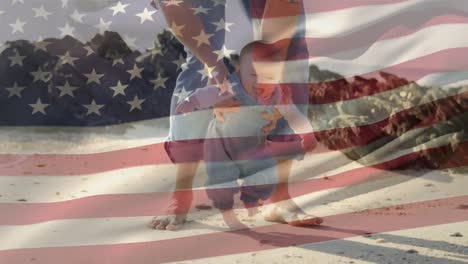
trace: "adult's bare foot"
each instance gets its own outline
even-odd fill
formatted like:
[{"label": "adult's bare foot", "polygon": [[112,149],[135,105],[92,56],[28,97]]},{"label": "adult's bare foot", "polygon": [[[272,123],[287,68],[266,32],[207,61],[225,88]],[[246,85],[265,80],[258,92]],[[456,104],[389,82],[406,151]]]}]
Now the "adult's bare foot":
[{"label": "adult's bare foot", "polygon": [[186,221],[186,214],[182,214],[178,215],[167,215],[154,217],[152,221],[150,222],[149,227],[153,229],[162,230],[168,230],[173,231],[180,230],[183,226]]},{"label": "adult's bare foot", "polygon": [[265,221],[273,222],[284,223],[294,226],[299,226],[303,227],[310,226],[315,226],[319,225],[323,223],[323,219],[319,217],[312,215],[306,213],[296,204],[291,200],[282,201],[274,205],[270,208],[263,211],[262,212]]},{"label": "adult's bare foot", "polygon": [[187,219],[187,214],[190,209],[193,197],[191,191],[177,191],[174,195],[171,203],[166,210],[166,214],[164,215],[154,217],[148,226],[153,229],[162,230],[168,230],[175,231],[181,229],[185,223]]}]

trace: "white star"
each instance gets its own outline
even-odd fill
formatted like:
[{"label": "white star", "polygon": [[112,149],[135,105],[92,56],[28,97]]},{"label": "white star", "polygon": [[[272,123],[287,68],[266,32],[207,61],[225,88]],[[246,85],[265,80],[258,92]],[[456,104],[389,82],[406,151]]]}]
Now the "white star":
[{"label": "white star", "polygon": [[179,55],[179,59],[172,62],[172,63],[176,64],[177,68],[176,71],[178,71],[186,61],[186,59],[181,55]]},{"label": "white star", "polygon": [[48,15],[49,17],[52,13],[49,12],[45,10],[43,5],[41,5],[40,8],[32,8],[33,12],[34,10],[35,16],[34,15],[35,19],[37,17],[41,17],[45,19],[46,20],[48,20]]},{"label": "white star", "polygon": [[199,6],[195,8],[190,8],[195,11],[194,12],[195,15],[203,13],[206,14],[208,14],[208,11],[212,10],[210,8],[206,8],[200,5],[201,6]]},{"label": "white star", "polygon": [[77,89],[80,89],[77,87],[71,86],[67,80],[64,86],[57,86],[57,88],[61,91],[59,97],[65,96],[66,95],[70,95],[72,97],[74,96],[73,92]]},{"label": "white star", "polygon": [[78,60],[78,58],[72,57],[71,56],[69,52],[68,51],[62,56],[58,56],[60,57],[60,61],[61,65],[69,64],[73,66],[75,66],[74,63],[75,60]]},{"label": "white star", "polygon": [[41,113],[45,115],[46,114],[45,109],[51,104],[44,104],[42,103],[40,98],[39,97],[35,104],[28,104],[33,108],[32,112],[33,116],[35,113]]},{"label": "white star", "polygon": [[25,57],[26,59],[26,56],[20,56],[18,52],[15,52],[17,53],[13,56],[9,57],[7,57],[11,60],[10,67],[16,65],[23,66],[23,61]]},{"label": "white star", "polygon": [[20,3],[24,4],[24,0],[12,0],[12,5],[13,5],[19,2]]},{"label": "white star", "polygon": [[156,89],[160,87],[165,88],[166,88],[165,82],[170,78],[166,77],[163,78],[159,72],[157,80],[155,79],[150,81],[154,84],[154,88],[152,89]]},{"label": "white star", "polygon": [[136,44],[136,38],[137,37],[133,38],[127,35],[124,35],[124,41],[128,46],[132,48],[136,48],[137,47]]},{"label": "white star", "polygon": [[8,90],[9,94],[8,98],[13,97],[11,96],[16,96],[20,98],[21,98],[21,92],[27,87],[21,87],[15,82],[13,86],[14,87],[10,87],[6,88]]},{"label": "white star", "polygon": [[95,100],[93,99],[91,103],[92,104],[87,105],[83,105],[86,109],[87,107],[87,111],[86,115],[90,115],[94,113],[99,116],[100,114],[101,116],[100,109],[105,106],[104,105],[100,105],[96,104]]},{"label": "white star", "polygon": [[178,97],[178,99],[177,104],[178,104],[186,99],[191,94],[192,93],[186,90],[185,91],[185,87],[182,87],[181,91],[178,93],[173,94]]},{"label": "white star", "polygon": [[94,50],[89,46],[84,46],[84,48],[87,52],[86,56],[89,56],[93,54],[94,52]]},{"label": "white star", "polygon": [[225,30],[229,32],[230,32],[230,27],[234,25],[234,23],[232,23],[226,22],[223,18],[218,22],[213,22],[212,24],[216,26],[216,32],[221,30]]},{"label": "white star", "polygon": [[147,20],[155,22],[154,21],[152,15],[157,12],[155,11],[148,11],[148,10],[146,7],[143,12],[135,15],[139,17],[140,17],[140,24],[142,24]]},{"label": "white star", "polygon": [[116,86],[110,87],[114,92],[113,97],[118,96],[116,95],[121,94],[125,96],[125,90],[128,86],[129,85],[124,85],[120,82],[122,81],[118,81],[118,84]]},{"label": "white star", "polygon": [[124,64],[124,62],[122,58],[117,59],[113,60],[113,62],[112,66],[114,66],[118,64]]},{"label": "white star", "polygon": [[67,6],[68,2],[68,0],[61,0],[62,4],[62,8],[65,8]]},{"label": "white star", "polygon": [[173,21],[171,25],[170,29],[173,34],[178,37],[182,37],[183,36],[182,31],[183,28],[184,30],[185,25],[181,25],[179,26]]},{"label": "white star", "polygon": [[218,87],[220,91],[219,92],[220,95],[224,93],[234,94],[233,89],[233,88],[236,84],[237,83],[232,83],[230,82],[226,79],[224,79],[224,80]]},{"label": "white star", "polygon": [[232,54],[236,51],[234,50],[228,50],[224,44],[221,50],[215,51],[212,52],[218,55],[217,60],[218,61],[222,60],[225,57],[229,58],[231,54]]},{"label": "white star", "polygon": [[213,36],[213,34],[207,34],[203,31],[205,30],[201,30],[200,34],[197,36],[192,38],[197,41],[197,47],[199,47],[203,44],[211,45],[210,44],[209,38]]},{"label": "white star", "polygon": [[75,29],[75,28],[70,26],[67,22],[66,25],[63,27],[57,27],[61,32],[61,37],[63,37],[67,35],[74,37],[72,36],[74,36],[73,32]]},{"label": "white star", "polygon": [[82,24],[84,23],[82,19],[83,19],[84,16],[86,16],[86,14],[82,14],[78,12],[79,11],[75,9],[73,13],[70,16],[74,21],[78,23],[82,23]]},{"label": "white star", "polygon": [[44,72],[40,66],[38,69],[38,71],[32,72],[31,73],[34,77],[34,78],[33,82],[38,81],[48,82],[49,81],[51,76],[50,77],[50,72]]},{"label": "white star", "polygon": [[166,0],[165,2],[164,0],[164,4],[167,6],[165,7],[170,6],[178,6],[176,7],[180,6],[181,3],[183,3],[183,1],[177,0]]},{"label": "white star", "polygon": [[34,42],[35,49],[33,50],[35,51],[39,50],[43,50],[43,51],[47,52],[47,47],[50,43],[51,42],[43,41],[37,41],[39,42]]},{"label": "white star", "polygon": [[115,6],[108,8],[112,10],[113,10],[113,16],[114,16],[119,13],[121,13],[125,14],[126,12],[125,8],[129,6],[129,4],[123,4],[119,1]]},{"label": "white star", "polygon": [[202,81],[207,78],[213,78],[213,69],[214,71],[215,67],[209,67],[206,63],[203,70],[199,70],[198,73],[200,73],[202,76]]},{"label": "white star", "polygon": [[136,95],[132,101],[127,101],[127,102],[131,107],[129,111],[130,112],[136,109],[138,109],[142,110],[141,104],[147,99],[139,99]]},{"label": "white star", "polygon": [[90,74],[83,74],[88,78],[87,83],[87,84],[94,83],[101,84],[100,79],[105,75],[103,74],[97,74],[95,69],[94,68]]},{"label": "white star", "polygon": [[23,28],[26,23],[27,22],[22,22],[18,17],[16,21],[14,24],[8,24],[12,27],[13,31],[12,29],[12,34],[16,34],[14,33],[18,32],[24,33],[24,28]]},{"label": "white star", "polygon": [[134,66],[132,70],[128,70],[127,72],[131,75],[130,80],[134,80],[132,79],[139,77],[137,78],[142,78],[141,73],[142,72],[144,68],[139,68],[135,63]]},{"label": "white star", "polygon": [[109,31],[110,26],[112,23],[112,21],[105,22],[102,17],[101,19],[100,17],[100,23],[98,25],[94,25],[96,26],[94,27],[98,29],[100,34],[104,34],[105,31]]}]

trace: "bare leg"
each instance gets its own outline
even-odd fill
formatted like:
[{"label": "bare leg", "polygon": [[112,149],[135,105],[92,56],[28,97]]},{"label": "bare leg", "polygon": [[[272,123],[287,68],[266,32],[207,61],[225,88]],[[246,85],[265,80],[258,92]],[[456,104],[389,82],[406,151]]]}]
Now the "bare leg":
[{"label": "bare leg", "polygon": [[182,227],[186,220],[186,216],[191,206],[193,198],[192,186],[194,177],[196,173],[199,163],[182,163],[177,165],[176,184],[176,190],[174,193],[171,204],[169,205],[167,215],[155,217],[152,221],[149,226],[154,229],[163,230],[177,230]]},{"label": "bare leg", "polygon": [[270,199],[276,205],[270,210],[264,212],[264,217],[266,221],[287,223],[296,226],[304,226],[319,225],[324,221],[321,218],[305,213],[292,199],[289,193],[288,186],[288,180],[293,162],[293,160],[283,160],[278,162],[278,183]]}]

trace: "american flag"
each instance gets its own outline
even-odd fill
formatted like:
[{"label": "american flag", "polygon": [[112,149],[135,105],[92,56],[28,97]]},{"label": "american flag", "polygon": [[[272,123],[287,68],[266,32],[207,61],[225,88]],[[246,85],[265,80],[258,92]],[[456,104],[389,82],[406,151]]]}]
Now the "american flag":
[{"label": "american flag", "polygon": [[[269,17],[253,16],[253,25],[266,19],[274,23],[291,16],[304,16],[304,37],[285,40],[274,34],[267,40],[272,49],[288,41],[297,47],[308,46],[308,52],[298,49],[284,62],[289,73],[270,84],[310,87],[310,98],[304,98],[310,109],[310,118],[320,145],[303,160],[294,163],[289,186],[290,193],[305,211],[325,217],[324,228],[302,228],[247,218],[239,204],[236,211],[249,228],[237,230],[226,228],[217,211],[193,208],[189,215],[190,222],[179,232],[151,230],[145,226],[155,216],[164,214],[174,189],[175,169],[164,149],[170,103],[177,75],[184,66],[184,52],[156,42],[156,27],[164,24],[162,15],[146,1],[36,0],[2,0],[0,7],[1,76],[0,81],[0,141],[0,263],[140,263],[183,262],[336,263],[341,261],[400,262],[398,255],[411,247],[419,247],[420,254],[405,255],[406,260],[416,263],[464,263],[467,243],[451,240],[454,250],[429,242],[431,236],[415,240],[418,232],[433,233],[437,225],[451,224],[468,235],[468,199],[464,166],[467,161],[465,137],[467,60],[463,57],[468,41],[464,34],[467,8],[464,0],[431,1],[409,0],[303,1],[305,14],[278,6]],[[215,0],[185,1],[167,0],[164,6],[190,14],[181,19],[188,22],[206,18],[206,38],[200,38],[199,32],[185,37],[212,40],[214,50],[226,56],[234,48],[222,45],[222,37],[242,22],[220,19],[240,2]],[[207,205],[202,165],[194,183],[194,205]],[[297,82],[303,74],[301,66],[304,59],[310,66],[311,82]],[[186,34],[182,24],[167,23],[174,35]],[[380,247],[375,240],[362,242],[359,236],[379,238],[393,245]],[[256,35],[254,28],[236,29],[236,34]],[[451,256],[435,255],[426,248],[450,251]],[[201,67],[200,82],[206,73]],[[404,233],[382,234],[392,230]],[[248,43],[250,37],[238,35]]]}]

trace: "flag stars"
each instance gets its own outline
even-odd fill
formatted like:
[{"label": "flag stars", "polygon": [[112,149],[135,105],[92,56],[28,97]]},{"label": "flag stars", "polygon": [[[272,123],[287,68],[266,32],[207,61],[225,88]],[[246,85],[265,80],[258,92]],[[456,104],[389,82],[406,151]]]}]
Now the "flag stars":
[{"label": "flag stars", "polygon": [[12,0],[12,5],[15,5],[16,3],[20,3],[24,4],[24,0]]},{"label": "flag stars", "polygon": [[95,25],[95,28],[97,28],[100,34],[104,34],[105,31],[109,31],[110,30],[110,26],[112,23],[112,21],[107,21],[109,22],[104,21],[102,17],[100,19],[100,23],[97,25]]},{"label": "flag stars", "polygon": [[221,21],[211,23],[216,26],[216,32],[220,31],[221,30],[225,30],[229,32],[232,30],[229,28],[235,24],[233,23],[226,22],[223,18],[219,20]]},{"label": "flag stars", "polygon": [[19,33],[17,32],[24,33],[24,28],[25,24],[27,23],[22,21],[18,18],[17,18],[15,23],[8,24],[12,27],[12,34]]},{"label": "flag stars", "polygon": [[126,12],[125,8],[129,6],[129,4],[123,4],[119,1],[115,6],[108,8],[113,11],[113,16],[118,15],[116,14],[121,13],[125,14]]},{"label": "flag stars", "polygon": [[17,51],[14,56],[8,57],[9,58],[11,62],[10,63],[10,67],[14,66],[15,65],[23,66],[23,61],[25,57],[26,59],[26,56],[20,56],[20,55]]},{"label": "flag stars", "polygon": [[182,37],[183,36],[182,31],[183,30],[185,26],[183,25],[178,26],[174,21],[171,24],[170,30],[171,30],[174,35],[178,37]]},{"label": "flag stars", "polygon": [[87,84],[95,83],[100,84],[101,84],[100,79],[105,75],[103,74],[97,74],[96,70],[94,68],[90,74],[84,74],[87,78]]},{"label": "flag stars", "polygon": [[164,3],[166,7],[171,6],[181,7],[180,6],[180,4],[184,2],[183,1],[177,0],[167,0],[162,3]]},{"label": "flag stars", "polygon": [[48,16],[52,15],[52,13],[47,11],[48,10],[45,10],[43,5],[41,5],[40,8],[32,8],[32,10],[33,10],[35,14],[34,16],[35,18],[40,17],[45,18],[43,19],[48,20]]},{"label": "flag stars", "polygon": [[40,81],[47,82],[49,81],[51,76],[50,72],[43,71],[42,68],[39,68],[38,71],[32,72],[31,73],[33,76],[34,77],[33,82]]},{"label": "flag stars", "polygon": [[179,55],[179,59],[171,62],[175,64],[176,64],[177,68],[176,71],[177,71],[182,68],[182,66],[186,61],[186,59],[181,55]]},{"label": "flag stars", "polygon": [[118,81],[117,85],[109,88],[114,91],[113,97],[115,97],[120,94],[125,96],[126,94],[125,95],[125,90],[128,86],[129,85],[124,85],[120,82],[122,81]]},{"label": "flag stars", "polygon": [[90,56],[90,55],[94,54],[94,50],[89,46],[85,46],[84,48],[87,52],[86,56]]},{"label": "flag stars", "polygon": [[74,63],[75,60],[78,60],[78,58],[72,57],[71,56],[69,52],[67,51],[64,56],[59,56],[60,60],[60,64],[62,65],[69,64],[72,66],[75,66]]},{"label": "flag stars", "polygon": [[50,43],[51,42],[43,41],[36,41],[38,42],[34,42],[34,51],[42,50],[46,52],[48,51],[47,48],[47,47]]},{"label": "flag stars", "polygon": [[201,13],[205,14],[208,14],[208,11],[212,10],[210,8],[206,8],[200,5],[201,6],[199,6],[195,8],[190,8],[194,11],[194,15],[203,14]]},{"label": "flag stars", "polygon": [[68,96],[74,97],[74,96],[73,92],[79,88],[77,87],[71,86],[67,80],[65,84],[63,85],[65,86],[58,86],[56,87],[60,90],[60,94],[59,97],[65,96],[66,95],[70,95]]},{"label": "flag stars", "polygon": [[51,104],[46,104],[42,103],[41,99],[39,98],[38,98],[35,104],[28,104],[33,108],[32,111],[32,115],[33,115],[37,113],[41,113],[45,115],[46,114],[45,109]]},{"label": "flag stars", "polygon": [[19,86],[18,85],[16,81],[13,86],[14,87],[7,87],[6,89],[9,93],[8,98],[15,96],[18,96],[16,97],[21,98],[21,95],[22,91],[27,87]]},{"label": "flag stars", "polygon": [[141,73],[143,70],[143,68],[139,68],[135,63],[133,69],[126,71],[131,75],[130,80],[133,80],[135,78],[140,78],[141,80],[142,76]]},{"label": "flag stars", "polygon": [[209,67],[206,63],[203,70],[199,70],[198,73],[200,73],[202,76],[202,81],[206,79],[207,78],[213,78],[213,72],[215,68],[216,67]]},{"label": "flag stars", "polygon": [[96,104],[95,100],[93,99],[91,103],[92,104],[87,105],[83,105],[87,110],[86,116],[87,115],[95,114],[99,116],[101,115],[100,110],[100,109],[104,107],[104,105],[100,105]]},{"label": "flag stars", "polygon": [[61,33],[60,37],[64,37],[68,35],[73,37],[74,35],[73,31],[74,33],[75,28],[70,26],[67,22],[66,25],[63,27],[58,27],[58,28]]},{"label": "flag stars", "polygon": [[151,83],[155,84],[154,85],[154,89],[156,89],[160,87],[165,88],[166,88],[165,82],[170,78],[166,77],[163,78],[161,74],[159,74],[157,79],[151,80]]},{"label": "flag stars", "polygon": [[219,61],[223,59],[225,57],[229,58],[235,51],[236,50],[231,50],[227,49],[225,45],[223,45],[223,46],[220,50],[216,51],[212,51],[219,57],[217,57],[217,61]]},{"label": "flag stars", "polygon": [[152,15],[157,12],[155,11],[150,11],[146,8],[145,7],[142,13],[136,14],[136,16],[140,17],[140,24],[142,24],[146,21],[152,21],[154,22]]},{"label": "flag stars", "polygon": [[84,23],[83,21],[83,17],[87,15],[85,14],[79,13],[78,10],[75,9],[73,13],[70,16],[75,22],[83,24]]},{"label": "flag stars", "polygon": [[142,110],[141,104],[147,99],[139,99],[136,95],[132,101],[127,101],[127,102],[131,107],[129,111],[129,112],[133,112],[132,111],[137,109]]},{"label": "flag stars", "polygon": [[192,38],[197,41],[197,47],[199,47],[203,44],[210,45],[210,43],[209,38],[213,36],[213,34],[207,34],[203,31],[205,30],[201,30],[200,34],[197,36]]},{"label": "flag stars", "polygon": [[120,59],[114,59],[113,62],[112,66],[114,66],[118,64],[124,64],[123,58],[118,58]]}]

